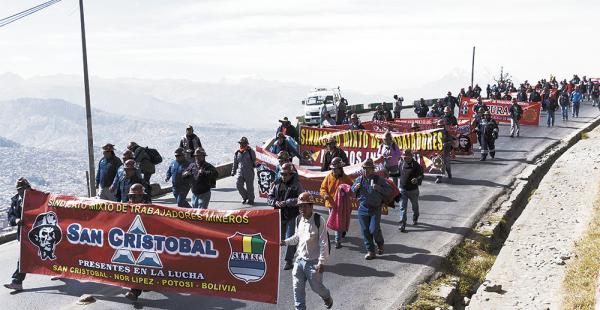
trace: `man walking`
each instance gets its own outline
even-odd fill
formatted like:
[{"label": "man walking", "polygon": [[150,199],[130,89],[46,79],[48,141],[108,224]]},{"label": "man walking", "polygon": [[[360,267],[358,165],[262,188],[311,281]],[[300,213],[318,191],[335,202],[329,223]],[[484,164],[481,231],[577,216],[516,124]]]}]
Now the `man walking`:
[{"label": "man walking", "polygon": [[211,198],[211,188],[216,187],[216,180],[218,177],[218,173],[215,167],[209,163],[205,161],[207,155],[203,148],[197,148],[194,152],[194,162],[190,164],[182,175],[185,178],[192,178],[191,183],[191,189],[193,194],[192,199],[192,208],[207,209]]},{"label": "man walking", "polygon": [[498,126],[496,120],[492,119],[489,111],[485,111],[481,120],[476,129],[480,137],[481,149],[481,157],[480,161],[485,161],[489,152],[491,158],[495,158],[495,141],[498,136]]},{"label": "man walking", "polygon": [[[17,180],[16,184],[17,194],[11,198],[11,205],[7,212],[9,225],[12,226],[17,226],[17,232],[16,237],[17,241],[20,241],[20,233],[21,227],[23,223],[21,218],[22,212],[22,207],[25,190],[32,188],[28,180],[22,177]],[[26,273],[19,272],[19,262],[17,259],[17,268],[13,274],[11,283],[5,284],[4,283],[4,287],[15,291],[19,291],[23,290],[22,283],[26,277]]]},{"label": "man walking", "polygon": [[187,196],[190,190],[190,183],[183,178],[183,174],[192,162],[190,160],[186,159],[184,149],[180,147],[174,151],[175,160],[172,161],[166,173],[165,182],[172,181],[172,191],[177,203],[178,207],[187,208],[191,207],[187,200]]},{"label": "man walking", "polygon": [[198,148],[202,148],[201,142],[198,136],[194,132],[192,125],[188,125],[186,128],[186,134],[181,138],[179,147],[183,148],[186,159],[192,160],[192,156],[194,151]]},{"label": "man walking", "polygon": [[[128,193],[128,196],[131,203],[144,203],[144,185],[137,183],[131,186]],[[141,294],[143,289],[131,288],[125,295],[126,298],[132,301],[136,301]]]},{"label": "man walking", "polygon": [[570,105],[570,100],[567,91],[562,91],[559,97],[559,104],[561,109],[562,119],[564,121],[568,121],[568,117]]},{"label": "man walking", "polygon": [[548,103],[546,107],[548,115],[547,116],[547,127],[554,126],[555,116],[555,112],[558,107],[558,96],[559,98],[558,92],[554,92],[554,93],[550,95]]},{"label": "man walking", "polygon": [[[299,213],[297,207],[297,198],[304,190],[300,183],[293,164],[287,163],[282,166],[281,173],[281,180],[276,180],[268,195],[268,204],[274,208],[281,210],[280,214],[281,218],[281,239],[289,238],[295,234],[295,220]],[[296,249],[295,245],[288,245],[285,254],[285,262],[284,270],[290,270],[293,266],[292,262]]]},{"label": "man walking", "polygon": [[435,183],[441,183],[442,177],[445,172],[447,175],[448,179],[452,179],[451,164],[451,153],[452,149],[453,137],[449,133],[446,127],[446,125],[443,119],[437,120],[437,127],[442,129],[442,162],[443,160],[442,174],[437,176]]},{"label": "man walking", "polygon": [[138,167],[143,175],[144,182],[142,183],[145,187],[147,195],[151,195],[151,191],[150,184],[151,175],[155,173],[155,167],[151,160],[150,156],[143,147],[139,146],[136,142],[130,142],[127,148],[132,151],[134,155],[134,159]]},{"label": "man walking", "polygon": [[98,196],[101,199],[114,201],[115,198],[113,193],[110,191],[110,187],[114,181],[117,174],[119,168],[122,164],[121,160],[115,155],[114,150],[114,145],[108,143],[102,147],[103,153],[103,158],[100,159],[97,170],[96,177],[96,189],[100,189]]},{"label": "man walking", "polygon": [[519,122],[521,118],[523,113],[523,109],[518,105],[516,97],[512,99],[512,104],[509,108],[509,112],[511,120],[510,137],[514,137],[515,133],[517,137],[519,137],[520,131],[520,127]]},{"label": "man walking", "polygon": [[580,88],[577,88],[571,93],[570,98],[572,105],[572,116],[577,118],[579,114],[580,102],[581,104],[582,98],[582,94],[579,89]]},{"label": "man walking", "polygon": [[356,196],[359,204],[358,213],[358,217],[362,232],[364,244],[367,251],[364,259],[371,260],[376,257],[375,250],[377,244],[377,253],[381,256],[384,252],[384,240],[380,226],[381,218],[381,209],[384,197],[392,190],[383,178],[375,174],[375,167],[372,159],[367,159],[363,164],[364,175],[359,176],[354,182],[352,189]]},{"label": "man walking", "polygon": [[236,151],[234,155],[234,161],[232,169],[232,176],[236,176],[236,186],[238,191],[242,198],[242,204],[254,205],[254,185],[253,183],[255,175],[256,160],[256,156],[255,152],[249,145],[248,139],[246,137],[242,137],[238,142],[240,146],[239,150]]},{"label": "man walking", "polygon": [[327,231],[324,219],[318,214],[312,211],[314,202],[311,193],[305,192],[299,195],[297,202],[300,215],[294,221],[296,226],[295,233],[290,237],[280,242],[284,245],[297,247],[296,259],[293,268],[293,291],[294,295],[295,309],[300,310],[306,310],[306,304],[305,299],[306,295],[305,288],[307,280],[312,290],[322,298],[327,309],[331,308],[334,303],[329,290],[323,284],[322,276],[325,269],[325,264],[329,255],[329,245]]},{"label": "man walking", "polygon": [[410,200],[413,213],[413,225],[418,225],[419,209],[419,186],[423,179],[423,168],[417,161],[413,159],[413,155],[411,149],[406,149],[403,153],[403,160],[399,163],[400,171],[400,177],[399,184],[401,196],[400,217],[401,217],[399,230],[402,232],[406,232],[407,210],[408,201]]}]

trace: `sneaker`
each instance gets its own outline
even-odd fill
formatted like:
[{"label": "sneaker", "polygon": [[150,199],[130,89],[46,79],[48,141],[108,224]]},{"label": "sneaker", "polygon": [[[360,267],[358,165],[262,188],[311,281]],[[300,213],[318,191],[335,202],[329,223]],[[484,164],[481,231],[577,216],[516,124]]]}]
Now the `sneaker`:
[{"label": "sneaker", "polygon": [[342,248],[342,247],[341,243],[337,242],[335,244],[335,248],[338,249]]},{"label": "sneaker", "polygon": [[245,199],[240,203],[245,204],[247,203],[247,200]]},{"label": "sneaker", "polygon": [[291,270],[293,267],[293,265],[291,261],[286,261],[284,268],[284,270]]},{"label": "sneaker", "polygon": [[418,225],[418,220],[416,219],[413,220],[413,225],[416,226]]},{"label": "sneaker", "polygon": [[132,301],[136,301],[138,300],[138,296],[135,294],[130,290],[131,291],[128,291],[125,295],[126,298]]},{"label": "sneaker", "polygon": [[377,253],[379,255],[383,255],[384,253],[384,245],[382,244],[380,245],[378,245],[377,248],[378,248]]},{"label": "sneaker", "polygon": [[249,205],[254,205],[254,201],[252,200],[250,200],[246,203]]},{"label": "sneaker", "polygon": [[515,136],[512,134],[509,136],[512,138]]},{"label": "sneaker", "polygon": [[346,236],[346,231],[342,232],[342,238],[345,238]]},{"label": "sneaker", "polygon": [[441,183],[441,177],[436,177],[435,183],[437,184]]},{"label": "sneaker", "polygon": [[14,290],[15,291],[22,291],[23,289],[22,284],[11,283],[9,284],[4,284],[4,287],[10,289]]},{"label": "sneaker", "polygon": [[371,260],[375,258],[375,253],[370,251],[365,255],[365,259],[367,260]]},{"label": "sneaker", "polygon": [[329,299],[323,299],[326,309],[328,309],[332,308],[333,304],[333,300],[332,297],[327,298]]}]

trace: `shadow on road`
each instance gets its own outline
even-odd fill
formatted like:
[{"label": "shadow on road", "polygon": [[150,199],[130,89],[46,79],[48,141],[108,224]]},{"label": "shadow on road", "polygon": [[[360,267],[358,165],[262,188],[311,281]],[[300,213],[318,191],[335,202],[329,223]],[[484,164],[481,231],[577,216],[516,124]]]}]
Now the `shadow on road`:
[{"label": "shadow on road", "polygon": [[481,186],[499,188],[503,188],[508,186],[503,184],[502,184],[491,181],[485,180],[474,180],[462,178],[454,177],[449,183],[453,185],[471,186],[474,185]]},{"label": "shadow on road", "polygon": [[420,201],[432,201],[451,202],[456,202],[457,200],[451,198],[446,196],[438,195],[422,195],[418,197]]},{"label": "shadow on road", "polygon": [[334,273],[342,276],[355,277],[393,277],[395,273],[384,271],[380,271],[371,267],[363,265],[347,263],[338,263],[338,264],[326,267],[326,271]]},{"label": "shadow on road", "polygon": [[211,189],[211,191],[224,192],[234,192],[238,190],[235,188],[213,188],[215,189]]}]

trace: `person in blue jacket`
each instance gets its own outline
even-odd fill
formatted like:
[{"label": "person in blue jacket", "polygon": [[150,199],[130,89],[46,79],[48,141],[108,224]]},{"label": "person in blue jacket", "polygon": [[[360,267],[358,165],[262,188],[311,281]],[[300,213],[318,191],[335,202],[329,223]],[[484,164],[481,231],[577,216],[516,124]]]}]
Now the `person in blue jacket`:
[{"label": "person in blue jacket", "polygon": [[364,259],[371,260],[375,258],[375,245],[377,245],[377,254],[382,255],[384,252],[384,240],[380,226],[381,218],[381,211],[383,200],[393,190],[384,178],[375,174],[375,167],[372,159],[368,158],[362,165],[365,174],[358,177],[352,186],[352,190],[355,194],[359,203],[358,214],[359,225],[360,224],[367,253]]},{"label": "person in blue jacket", "polygon": [[[21,226],[23,223],[21,219],[23,201],[25,190],[32,188],[29,182],[26,178],[21,177],[17,180],[16,184],[17,194],[11,198],[11,205],[7,212],[8,220],[10,226],[17,226],[17,232],[16,237],[19,242],[20,240],[20,234]],[[27,274],[19,272],[19,261],[17,261],[17,268],[13,274],[11,283],[5,284],[4,283],[4,287],[11,289],[15,291],[20,291],[23,289],[22,284]]]},{"label": "person in blue jacket", "polygon": [[[125,161],[123,169],[125,173],[119,177],[118,182],[116,188],[116,197],[119,198],[118,202],[129,202],[129,193],[130,187],[134,184],[139,183],[145,185],[144,179],[140,177],[140,174],[135,166],[135,160],[132,159]],[[151,203],[151,196],[146,193],[144,200],[145,203]]]},{"label": "person in blue jacket", "polygon": [[191,161],[186,158],[185,154],[184,149],[180,147],[174,151],[175,160],[170,163],[169,167],[166,172],[166,176],[165,180],[167,183],[170,179],[172,182],[172,191],[175,198],[179,207],[186,208],[191,208],[191,207],[187,200],[187,196],[190,190],[191,186],[188,180],[184,180],[182,175],[185,170],[190,166]]},{"label": "person in blue jacket", "polygon": [[583,96],[579,89],[580,88],[577,88],[571,93],[570,98],[572,105],[572,117],[578,117],[580,104]]},{"label": "person in blue jacket", "polygon": [[99,189],[98,198],[108,200],[114,201],[115,199],[114,195],[112,191],[110,191],[110,186],[112,185],[117,174],[118,169],[122,164],[121,160],[115,155],[114,150],[114,145],[109,143],[102,147],[103,152],[103,156],[100,160],[98,166],[96,176],[96,189]]}]

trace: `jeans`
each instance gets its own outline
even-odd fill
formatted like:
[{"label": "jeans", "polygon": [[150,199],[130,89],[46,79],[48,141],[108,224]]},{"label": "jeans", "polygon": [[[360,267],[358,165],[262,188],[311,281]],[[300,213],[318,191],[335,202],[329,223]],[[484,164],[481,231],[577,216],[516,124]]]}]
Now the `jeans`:
[{"label": "jeans", "polygon": [[572,105],[572,116],[577,117],[578,117],[580,104],[579,102],[573,102]]},{"label": "jeans", "polygon": [[188,202],[187,200],[187,196],[190,190],[189,186],[188,188],[177,189],[173,186],[172,191],[173,195],[176,200],[178,207],[185,208],[191,208],[191,206]]},{"label": "jeans", "polygon": [[547,125],[550,126],[554,126],[555,115],[555,111],[552,111],[548,110]]},{"label": "jeans", "polygon": [[365,247],[368,252],[375,252],[375,243],[378,245],[384,245],[384,240],[380,226],[381,216],[381,212],[379,211],[371,214],[363,214],[359,213],[358,216],[359,223],[362,231],[364,242]]},{"label": "jeans", "polygon": [[210,190],[205,193],[201,194],[193,194],[192,197],[192,208],[194,208],[207,209],[210,201],[211,196],[211,192]]},{"label": "jeans", "polygon": [[408,201],[410,200],[411,205],[413,213],[413,220],[417,220],[419,216],[419,205],[418,201],[419,195],[419,188],[413,190],[409,190],[401,189],[400,191],[401,195],[401,200],[400,213],[401,223],[406,224],[407,218],[407,213]]},{"label": "jeans", "polygon": [[318,261],[307,261],[303,259],[297,259],[292,270],[293,278],[293,289],[295,309],[300,310],[306,310],[306,303],[305,299],[306,295],[305,289],[307,280],[311,288],[311,289],[323,299],[327,299],[331,298],[330,291],[323,285],[322,280],[323,274],[317,271],[317,267]]},{"label": "jeans", "polygon": [[561,106],[562,118],[564,120],[568,120],[569,108],[568,106]]},{"label": "jeans", "polygon": [[15,284],[22,284],[26,276],[26,273],[20,273],[19,270],[19,261],[17,261],[17,267],[15,271],[12,276],[12,283]]},{"label": "jeans", "polygon": [[[289,238],[295,234],[296,219],[292,217],[292,219],[285,220],[281,219],[281,239],[285,239]],[[288,262],[292,262],[293,259],[296,252],[296,247],[295,245],[291,246],[289,244],[286,248],[285,259]]]},{"label": "jeans", "polygon": [[511,123],[510,134],[512,137],[515,133],[518,137],[519,135],[520,128],[519,124],[519,120],[514,120],[516,119],[511,118]]}]

